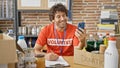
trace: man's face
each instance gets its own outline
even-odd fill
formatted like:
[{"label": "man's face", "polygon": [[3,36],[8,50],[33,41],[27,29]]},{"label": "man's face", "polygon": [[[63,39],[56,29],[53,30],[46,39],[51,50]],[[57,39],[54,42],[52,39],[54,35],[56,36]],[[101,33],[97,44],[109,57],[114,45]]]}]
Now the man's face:
[{"label": "man's face", "polygon": [[66,12],[62,12],[58,11],[55,13],[54,20],[55,23],[58,28],[65,28],[66,26],[67,21],[67,17],[65,13]]}]

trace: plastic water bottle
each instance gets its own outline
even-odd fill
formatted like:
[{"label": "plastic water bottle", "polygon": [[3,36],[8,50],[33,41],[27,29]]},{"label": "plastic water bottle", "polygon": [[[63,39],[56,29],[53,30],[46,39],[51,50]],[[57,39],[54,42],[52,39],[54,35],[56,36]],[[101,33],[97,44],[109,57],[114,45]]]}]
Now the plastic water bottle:
[{"label": "plastic water bottle", "polygon": [[95,39],[93,35],[94,34],[90,34],[88,39],[87,40],[87,45],[86,49],[89,53],[90,52],[94,50]]},{"label": "plastic water bottle", "polygon": [[104,58],[104,68],[118,68],[118,66],[119,56],[118,51],[116,47],[116,38],[114,37],[110,37],[108,42],[108,46],[106,50],[105,49]]},{"label": "plastic water bottle", "polygon": [[24,36],[19,36],[18,39],[17,43],[22,49],[26,49],[27,47],[26,40],[25,42]]},{"label": "plastic water bottle", "polygon": [[101,35],[100,33],[99,38],[97,41],[96,51],[97,50],[99,50],[101,44],[104,44],[103,37],[102,33]]}]

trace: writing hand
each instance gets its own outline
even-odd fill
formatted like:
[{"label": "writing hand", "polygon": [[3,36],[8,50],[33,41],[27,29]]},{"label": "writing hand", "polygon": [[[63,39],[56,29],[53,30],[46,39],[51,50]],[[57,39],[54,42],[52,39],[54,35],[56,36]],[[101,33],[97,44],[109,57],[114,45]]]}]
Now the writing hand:
[{"label": "writing hand", "polygon": [[45,59],[51,61],[55,61],[60,57],[58,55],[52,52],[49,52],[51,53],[47,53],[45,56]]}]

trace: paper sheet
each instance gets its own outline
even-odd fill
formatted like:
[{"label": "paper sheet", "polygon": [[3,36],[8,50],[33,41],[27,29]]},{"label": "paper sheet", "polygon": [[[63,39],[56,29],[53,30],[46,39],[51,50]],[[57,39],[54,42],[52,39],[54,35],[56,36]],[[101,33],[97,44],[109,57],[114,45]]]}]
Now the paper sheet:
[{"label": "paper sheet", "polygon": [[45,63],[46,67],[51,67],[51,65],[60,64],[64,65],[65,66],[69,66],[69,65],[64,59],[62,56],[59,56],[58,60],[54,61],[51,61],[45,60]]},{"label": "paper sheet", "polygon": [[100,18],[102,19],[106,18],[110,18],[110,11],[101,11],[101,15]]}]

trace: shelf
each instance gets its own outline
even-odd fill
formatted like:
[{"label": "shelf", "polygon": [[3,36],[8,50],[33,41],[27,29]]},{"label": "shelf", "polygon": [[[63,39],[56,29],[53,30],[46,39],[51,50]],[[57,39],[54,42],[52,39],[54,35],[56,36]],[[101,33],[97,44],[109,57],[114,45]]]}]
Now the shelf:
[{"label": "shelf", "polygon": [[107,18],[99,18],[102,20],[117,20],[119,19],[115,19]]},{"label": "shelf", "polygon": [[35,12],[46,13],[50,11],[48,10],[18,10],[18,12]]},{"label": "shelf", "polygon": [[7,20],[14,20],[14,18],[0,18],[0,20],[4,20],[2,21]]},{"label": "shelf", "polygon": [[118,20],[112,19],[101,19],[101,23],[104,24],[115,24],[113,23],[118,22]]},{"label": "shelf", "polygon": [[24,37],[39,37],[36,35],[24,35]]}]

